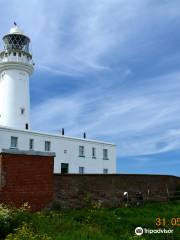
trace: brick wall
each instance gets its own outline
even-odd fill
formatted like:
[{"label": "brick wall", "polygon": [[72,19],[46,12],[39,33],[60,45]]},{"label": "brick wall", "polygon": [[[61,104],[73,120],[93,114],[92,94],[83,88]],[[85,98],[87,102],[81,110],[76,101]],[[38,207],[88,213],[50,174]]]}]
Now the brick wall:
[{"label": "brick wall", "polygon": [[52,201],[53,195],[53,167],[54,163],[53,160],[54,158],[52,154],[43,155],[35,153],[27,153],[14,151],[16,152],[12,154],[13,153],[7,153],[5,152],[0,154],[0,201],[8,204],[12,204],[16,206],[19,206],[27,201],[31,206],[33,210],[37,210],[42,208]]},{"label": "brick wall", "polygon": [[166,175],[138,175],[112,174],[108,175],[98,174],[86,174],[82,175],[76,174],[69,174],[65,175],[57,174],[53,174],[54,154],[50,153],[34,152],[25,152],[14,150],[4,150],[0,155],[0,202],[16,205],[17,207],[26,202],[30,204],[33,210],[40,210],[54,201],[58,201],[65,207],[83,207],[89,201],[96,200],[101,200],[104,206],[113,207],[122,205],[123,201],[123,193],[128,191],[130,200],[134,200],[136,192],[142,192],[145,200],[156,201],[166,201],[169,196],[173,195],[177,188],[180,188],[180,178]]},{"label": "brick wall", "polygon": [[123,204],[123,193],[128,191],[130,200],[135,201],[136,197],[136,192],[142,192],[145,200],[154,201],[166,201],[169,195],[173,195],[177,187],[178,182],[180,183],[177,177],[172,176],[158,175],[137,175],[129,174],[131,175],[119,174],[105,175],[97,174],[87,175],[89,174],[81,175],[72,174],[64,175],[56,174],[54,177],[54,197],[55,201],[59,201],[63,206],[70,207],[82,207],[86,202],[89,197],[91,201],[92,200],[101,200],[104,206],[113,207],[119,206]]}]

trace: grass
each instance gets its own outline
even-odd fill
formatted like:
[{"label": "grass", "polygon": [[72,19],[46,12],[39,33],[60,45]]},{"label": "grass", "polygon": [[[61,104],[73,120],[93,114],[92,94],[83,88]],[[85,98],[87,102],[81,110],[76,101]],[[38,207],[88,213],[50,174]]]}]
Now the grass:
[{"label": "grass", "polygon": [[[140,207],[108,209],[92,207],[85,209],[78,210],[50,211],[46,211],[34,213],[26,213],[26,217],[22,217],[22,222],[24,221],[32,228],[34,233],[39,234],[44,234],[54,240],[114,240],[151,239],[158,239],[162,240],[165,239],[169,240],[174,239],[180,239],[180,226],[173,227],[170,222],[172,218],[180,218],[180,201],[175,201],[168,203],[150,203]],[[144,228],[157,229],[156,222],[156,218],[166,219],[165,226],[161,226],[161,228],[174,229],[174,234],[145,234],[140,237],[135,236],[134,232],[135,228],[139,226]],[[32,239],[30,238],[15,238],[8,238],[11,239]],[[44,239],[41,236],[39,239]]]}]

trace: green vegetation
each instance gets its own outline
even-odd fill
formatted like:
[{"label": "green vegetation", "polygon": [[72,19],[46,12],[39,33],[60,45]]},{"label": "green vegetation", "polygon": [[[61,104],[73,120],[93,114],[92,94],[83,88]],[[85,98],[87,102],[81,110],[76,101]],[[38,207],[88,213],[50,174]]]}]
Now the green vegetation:
[{"label": "green vegetation", "polygon": [[[70,210],[46,211],[31,213],[28,210],[28,204],[19,209],[8,208],[0,204],[0,238],[8,240],[27,240],[31,239],[38,240],[103,240],[125,240],[142,239],[140,240],[149,239],[176,239],[180,239],[180,225],[179,227],[171,225],[171,219],[180,217],[178,214],[180,213],[180,201],[174,201],[167,203],[149,203],[141,207],[133,207],[110,209],[104,209],[99,202],[94,203],[86,209],[76,210]],[[160,227],[167,229],[174,229],[174,234],[145,234],[139,237],[134,234],[135,228],[139,226],[144,228],[157,229],[156,222],[157,218],[165,219],[161,223],[166,225]],[[178,221],[176,225],[180,224]]]}]

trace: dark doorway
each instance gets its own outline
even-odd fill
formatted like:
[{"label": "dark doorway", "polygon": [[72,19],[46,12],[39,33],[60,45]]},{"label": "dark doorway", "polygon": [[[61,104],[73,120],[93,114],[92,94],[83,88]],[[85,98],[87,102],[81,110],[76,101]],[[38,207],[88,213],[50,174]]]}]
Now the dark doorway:
[{"label": "dark doorway", "polygon": [[65,163],[61,163],[61,173],[63,174],[67,174],[69,171],[69,164]]}]

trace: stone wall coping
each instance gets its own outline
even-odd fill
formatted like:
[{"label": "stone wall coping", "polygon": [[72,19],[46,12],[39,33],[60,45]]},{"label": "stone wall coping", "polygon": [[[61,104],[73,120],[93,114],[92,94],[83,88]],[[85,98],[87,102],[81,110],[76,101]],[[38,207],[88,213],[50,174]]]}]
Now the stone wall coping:
[{"label": "stone wall coping", "polygon": [[180,180],[180,177],[178,176],[173,175],[157,174],[119,174],[121,173],[117,174],[96,174],[92,173],[91,175],[91,173],[87,174],[81,174],[77,173],[77,174],[72,173],[64,174],[58,173],[54,173],[54,176],[64,176],[62,177],[66,176],[64,177],[76,176],[80,177],[85,176],[83,177],[89,176],[87,177],[92,176],[97,176],[112,177],[110,176],[118,177],[123,176],[121,177],[125,176],[123,177],[129,176],[127,177],[131,176],[134,177],[132,176],[142,177],[146,176],[155,177],[170,177],[179,178]]},{"label": "stone wall coping", "polygon": [[1,152],[0,153],[3,154],[3,153],[8,154],[21,155],[25,155],[40,156],[47,156],[54,157],[56,156],[55,152],[47,152],[37,151],[29,150],[31,151],[26,150],[12,149],[1,149]]}]

